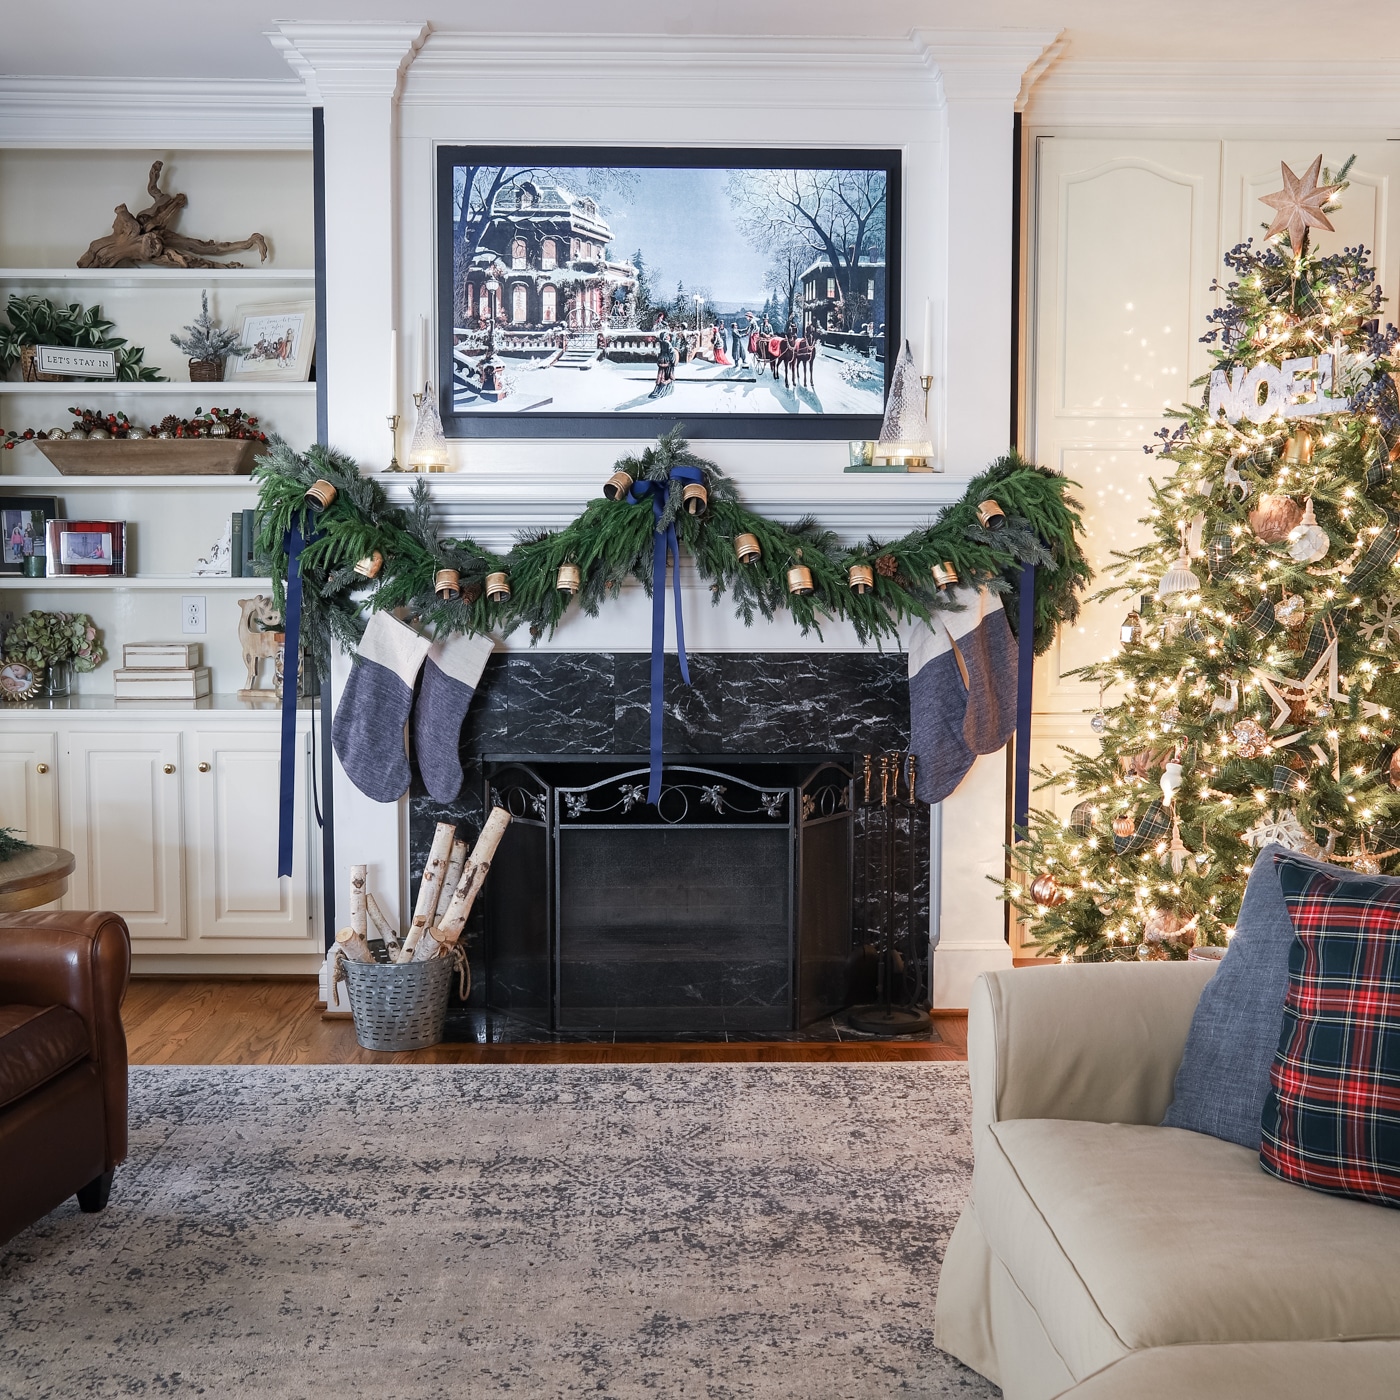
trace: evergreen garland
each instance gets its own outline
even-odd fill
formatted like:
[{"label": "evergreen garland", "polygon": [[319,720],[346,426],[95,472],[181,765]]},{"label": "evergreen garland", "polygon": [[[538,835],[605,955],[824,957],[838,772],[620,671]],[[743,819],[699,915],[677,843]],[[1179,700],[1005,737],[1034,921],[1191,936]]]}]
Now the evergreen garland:
[{"label": "evergreen garland", "polygon": [[25,851],[33,849],[32,844],[22,839],[15,828],[0,827],[0,862],[7,861]]},{"label": "evergreen garland", "polygon": [[[510,632],[524,624],[534,639],[554,632],[572,600],[555,587],[559,565],[573,562],[582,572],[579,606],[591,617],[633,577],[652,593],[653,530],[672,524],[717,604],[727,594],[745,625],[787,609],[804,634],[819,631],[823,618],[849,621],[863,644],[897,638],[899,625],[951,604],[933,582],[932,566],[950,561],[964,583],[981,583],[1008,597],[1013,627],[1017,617],[1015,593],[1021,565],[1036,563],[1035,650],[1048,648],[1058,627],[1078,617],[1080,592],[1092,576],[1078,539],[1080,517],[1066,478],[1008,453],[971,482],[964,496],[933,521],[892,542],[871,539],[849,548],[812,518],[784,526],[744,507],[733,481],[714,464],[694,455],[677,427],[640,453],[623,457],[616,466],[639,481],[667,482],[674,466],[700,467],[710,499],[707,512],[695,517],[681,508],[682,482],[670,481],[659,523],[648,500],[639,505],[598,497],[564,529],[523,534],[504,558],[467,539],[440,538],[432,519],[429,477],[415,478],[408,506],[393,505],[377,480],[361,475],[351,458],[317,445],[300,455],[278,438],[256,469],[262,515],[258,548],[271,559],[275,605],[283,607],[287,566],[285,537],[293,522],[315,532],[302,554],[304,636],[310,649],[322,655],[332,643],[353,650],[363,629],[361,607],[406,609],[432,634]],[[320,477],[335,486],[338,497],[326,511],[309,510],[305,491]],[[435,573],[447,568],[459,571],[462,594],[446,603],[433,594]],[[811,568],[815,592],[808,597],[789,594],[785,574],[797,563]],[[498,570],[509,575],[512,596],[499,604],[484,597],[485,575]],[[1006,513],[1004,527],[990,531],[977,524],[977,505],[993,497]],[[862,596],[849,588],[848,569],[857,563],[874,566],[875,588]],[[742,565],[735,552],[735,536],[756,535],[763,553],[758,561]],[[377,552],[383,556],[382,571],[372,582],[355,573],[354,564]]]}]

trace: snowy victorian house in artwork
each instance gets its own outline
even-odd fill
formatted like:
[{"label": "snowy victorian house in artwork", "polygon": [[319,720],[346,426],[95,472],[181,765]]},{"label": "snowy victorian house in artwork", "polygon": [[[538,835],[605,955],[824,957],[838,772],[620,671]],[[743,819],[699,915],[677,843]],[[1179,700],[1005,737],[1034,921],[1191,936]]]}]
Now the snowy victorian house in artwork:
[{"label": "snowy victorian house in artwork", "polygon": [[637,271],[629,262],[609,262],[606,249],[613,236],[594,199],[577,195],[560,186],[543,186],[524,181],[504,187],[493,200],[490,220],[466,274],[464,293],[465,326],[478,330],[491,321],[502,327],[537,329],[563,322],[574,329],[621,323],[637,283]]}]

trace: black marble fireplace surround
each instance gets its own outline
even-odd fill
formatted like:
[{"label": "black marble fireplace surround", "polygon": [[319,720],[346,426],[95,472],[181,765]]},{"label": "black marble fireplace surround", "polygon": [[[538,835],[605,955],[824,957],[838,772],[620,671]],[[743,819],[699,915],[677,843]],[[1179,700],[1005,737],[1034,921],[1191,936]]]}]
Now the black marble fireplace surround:
[{"label": "black marble fireplace surround", "polygon": [[[907,749],[909,717],[906,659],[901,653],[691,653],[692,687],[680,685],[674,656],[667,656],[665,745],[668,759],[802,756],[823,755],[843,760],[860,778],[860,755]],[[484,755],[641,757],[648,749],[649,657],[644,653],[498,653],[488,664],[460,737],[464,782],[458,801],[445,807],[428,797],[415,773],[409,823],[411,888],[417,887],[436,821],[451,820],[471,838],[484,818]],[[912,878],[898,882],[892,900],[879,870],[881,813],[863,805],[859,780],[853,826],[853,938],[849,1000],[869,999],[873,992],[869,949],[887,918],[926,932],[929,900],[928,809],[923,805],[901,812],[896,823],[896,859]],[[453,1008],[448,1034],[471,1039],[609,1039],[627,1034],[625,1028],[555,1030],[535,1018],[489,1013],[485,904],[480,902],[468,933],[474,985],[468,1008]],[[746,1038],[760,1038],[765,1032],[735,1027]]]}]

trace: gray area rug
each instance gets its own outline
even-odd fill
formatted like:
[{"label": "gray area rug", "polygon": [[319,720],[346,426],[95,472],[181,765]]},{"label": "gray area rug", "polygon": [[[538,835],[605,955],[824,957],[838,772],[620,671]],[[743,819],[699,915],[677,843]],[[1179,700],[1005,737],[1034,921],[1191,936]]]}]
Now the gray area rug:
[{"label": "gray area rug", "polygon": [[943,1249],[966,1196],[971,1166],[967,1074],[963,1064],[741,1065],[133,1068],[130,1153],[104,1215],[84,1217],[72,1201],[0,1250],[0,1395],[8,1397],[167,1396],[405,1400],[490,1396],[694,1400],[873,1400],[877,1397],[994,1397],[1000,1392],[933,1346],[933,1301]]}]

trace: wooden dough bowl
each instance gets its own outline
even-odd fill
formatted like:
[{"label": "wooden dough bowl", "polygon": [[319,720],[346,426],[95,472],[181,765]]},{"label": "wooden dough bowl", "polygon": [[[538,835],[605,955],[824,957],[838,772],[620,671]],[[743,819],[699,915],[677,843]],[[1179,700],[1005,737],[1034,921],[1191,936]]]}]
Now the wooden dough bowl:
[{"label": "wooden dough bowl", "polygon": [[137,440],[117,439],[96,440],[35,440],[35,444],[63,476],[93,475],[112,476],[141,475],[227,475],[251,473],[257,456],[266,451],[266,444],[250,439],[165,439],[150,438]]}]

